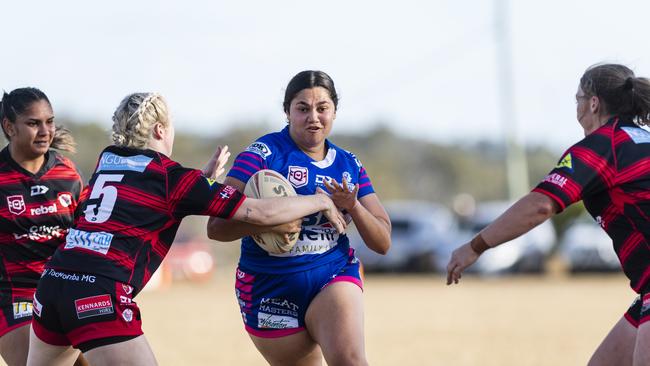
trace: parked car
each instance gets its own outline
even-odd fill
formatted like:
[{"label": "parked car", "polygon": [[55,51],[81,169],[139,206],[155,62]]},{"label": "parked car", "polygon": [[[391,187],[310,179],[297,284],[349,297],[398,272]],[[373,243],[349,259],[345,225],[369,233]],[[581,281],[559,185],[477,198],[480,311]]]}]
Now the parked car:
[{"label": "parked car", "polygon": [[573,273],[584,272],[596,272],[621,271],[620,262],[614,250],[612,241],[608,236],[591,217],[582,217],[574,222],[566,231],[560,243],[559,254],[567,265],[569,271]]},{"label": "parked car", "polygon": [[[485,252],[473,266],[469,267],[467,271],[485,274],[497,274],[511,272],[539,273],[545,271],[545,263],[556,241],[556,235],[555,230],[551,222],[548,220],[520,237]],[[440,247],[446,251],[439,254],[440,261],[439,266],[446,266],[453,250],[470,240],[477,233],[493,221],[510,207],[511,202],[505,201],[491,201],[477,204],[474,214],[460,221],[460,229],[454,244],[450,247]]]},{"label": "parked car", "polygon": [[457,229],[456,221],[451,211],[441,204],[417,201],[392,201],[384,204],[392,223],[392,245],[387,255],[379,255],[368,248],[355,230],[349,230],[350,243],[354,248],[366,271],[431,271],[438,270],[437,247],[447,245],[447,241],[453,238],[453,234]]}]

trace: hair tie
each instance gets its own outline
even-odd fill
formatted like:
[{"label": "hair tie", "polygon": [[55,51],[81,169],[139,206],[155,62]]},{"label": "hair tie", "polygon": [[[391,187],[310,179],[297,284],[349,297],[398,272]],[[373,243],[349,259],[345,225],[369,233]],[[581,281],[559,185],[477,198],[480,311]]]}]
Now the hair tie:
[{"label": "hair tie", "polygon": [[625,81],[624,86],[624,90],[633,90],[634,86],[634,77],[628,77]]}]

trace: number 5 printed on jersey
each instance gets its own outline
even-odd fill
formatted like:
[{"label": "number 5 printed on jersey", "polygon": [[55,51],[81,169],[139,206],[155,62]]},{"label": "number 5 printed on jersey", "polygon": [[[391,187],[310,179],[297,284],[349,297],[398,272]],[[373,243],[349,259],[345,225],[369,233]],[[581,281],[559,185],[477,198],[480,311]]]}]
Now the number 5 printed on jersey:
[{"label": "number 5 printed on jersey", "polygon": [[96,179],[91,193],[88,200],[100,201],[99,203],[87,204],[84,214],[87,221],[94,223],[102,223],[108,220],[114,207],[117,197],[117,187],[105,184],[109,182],[120,182],[124,176],[123,174],[99,174]]}]

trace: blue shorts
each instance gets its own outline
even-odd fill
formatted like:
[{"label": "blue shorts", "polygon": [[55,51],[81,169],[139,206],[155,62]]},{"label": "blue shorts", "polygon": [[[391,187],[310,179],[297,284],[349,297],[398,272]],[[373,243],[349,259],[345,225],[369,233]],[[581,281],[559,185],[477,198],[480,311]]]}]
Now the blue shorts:
[{"label": "blue shorts", "polygon": [[297,333],[305,329],[305,317],[307,309],[311,302],[322,289],[333,283],[342,281],[354,283],[363,289],[360,273],[360,264],[351,248],[348,257],[305,271],[286,274],[275,274],[257,273],[238,268],[236,272],[236,293],[246,330],[254,336],[266,338],[273,338],[286,336]]}]

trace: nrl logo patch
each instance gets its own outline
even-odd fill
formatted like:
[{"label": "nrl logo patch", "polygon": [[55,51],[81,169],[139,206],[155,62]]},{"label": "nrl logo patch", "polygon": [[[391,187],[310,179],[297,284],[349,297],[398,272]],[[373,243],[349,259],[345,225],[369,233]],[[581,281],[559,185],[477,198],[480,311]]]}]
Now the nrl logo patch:
[{"label": "nrl logo patch", "polygon": [[23,196],[21,195],[14,195],[10,196],[6,196],[8,208],[11,213],[15,215],[19,215],[26,211],[26,207]]},{"label": "nrl logo patch", "polygon": [[288,166],[288,179],[291,184],[296,188],[302,187],[308,184],[308,169],[304,167],[296,166]]},{"label": "nrl logo patch", "polygon": [[565,155],[556,166],[555,168],[566,168],[570,170],[573,170],[572,165],[572,158],[571,153],[569,153]]}]

